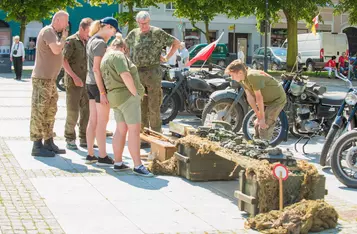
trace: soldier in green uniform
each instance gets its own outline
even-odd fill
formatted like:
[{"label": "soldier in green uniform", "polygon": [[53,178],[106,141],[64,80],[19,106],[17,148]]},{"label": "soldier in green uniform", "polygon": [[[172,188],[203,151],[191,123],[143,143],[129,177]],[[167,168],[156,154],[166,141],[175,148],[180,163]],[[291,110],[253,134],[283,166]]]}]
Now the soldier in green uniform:
[{"label": "soldier in green uniform", "polygon": [[226,69],[226,73],[232,76],[233,79],[241,83],[244,87],[248,102],[254,111],[258,119],[254,123],[256,131],[256,136],[264,140],[270,141],[272,136],[276,121],[280,113],[283,109],[286,103],[286,94],[281,84],[276,79],[262,71],[248,69],[239,59],[232,62]]},{"label": "soldier in green uniform", "polygon": [[67,114],[64,135],[66,139],[68,149],[77,150],[75,128],[80,114],[79,129],[80,147],[87,147],[86,138],[86,132],[89,116],[89,103],[88,96],[86,92],[84,84],[86,79],[87,71],[87,65],[86,44],[89,37],[89,27],[93,20],[89,18],[84,18],[80,23],[78,32],[67,38],[63,53],[64,57],[63,66],[65,70],[66,100]]},{"label": "soldier in green uniform", "polygon": [[[150,127],[153,131],[161,132],[160,106],[162,102],[162,93],[161,86],[162,72],[160,66],[160,62],[165,62],[176,52],[180,45],[180,41],[163,30],[159,28],[150,25],[150,17],[149,13],[145,11],[142,11],[137,14],[136,18],[139,28],[133,29],[126,37],[125,41],[130,50],[131,59],[138,69],[141,82],[145,89],[146,94],[143,99],[141,107],[142,129],[145,127]],[[171,48],[166,57],[161,56],[162,48],[167,46]]]}]

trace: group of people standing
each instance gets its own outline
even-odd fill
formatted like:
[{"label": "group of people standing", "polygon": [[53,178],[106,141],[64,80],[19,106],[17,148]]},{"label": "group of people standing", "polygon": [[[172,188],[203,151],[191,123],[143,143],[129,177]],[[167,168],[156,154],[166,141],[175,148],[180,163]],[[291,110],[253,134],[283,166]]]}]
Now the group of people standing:
[{"label": "group of people standing", "polygon": [[[118,27],[118,23],[113,17],[108,17],[95,21],[87,17],[81,21],[78,32],[68,37],[68,12],[60,11],[54,15],[51,25],[44,27],[38,34],[35,66],[32,75],[32,82],[33,86],[30,134],[31,139],[34,143],[32,151],[32,156],[49,157],[66,153],[65,149],[60,149],[53,141],[53,127],[57,110],[58,95],[55,80],[63,64],[65,72],[67,115],[65,129],[65,136],[68,149],[77,149],[75,127],[79,119],[79,142],[81,147],[87,148],[88,154],[86,158],[86,164],[97,163],[98,166],[113,166],[115,171],[127,170],[130,168],[121,160],[128,132],[128,147],[134,163],[133,172],[139,175],[148,176],[153,176],[142,164],[140,157],[140,149],[142,145],[140,138],[140,132],[145,127],[149,127],[155,131],[161,132],[160,106],[162,99],[161,83],[162,75],[160,63],[165,62],[182,46],[177,39],[159,28],[150,26],[150,14],[144,11],[138,13],[136,18],[139,28],[132,30],[124,39]],[[109,118],[110,107],[113,111],[117,126],[113,139],[114,160],[106,154],[106,129]],[[165,57],[161,55],[163,46],[170,48]],[[99,148],[98,158],[94,151],[95,147]]]}]

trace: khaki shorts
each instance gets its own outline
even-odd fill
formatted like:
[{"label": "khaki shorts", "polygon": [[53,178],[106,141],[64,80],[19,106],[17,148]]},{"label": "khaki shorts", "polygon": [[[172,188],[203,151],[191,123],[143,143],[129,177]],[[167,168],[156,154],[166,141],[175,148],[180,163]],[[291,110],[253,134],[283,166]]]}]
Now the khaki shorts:
[{"label": "khaki shorts", "polygon": [[115,120],[117,123],[124,122],[127,124],[136,124],[141,123],[141,99],[139,95],[135,96],[131,96],[126,102],[122,104],[118,107],[113,108]]}]

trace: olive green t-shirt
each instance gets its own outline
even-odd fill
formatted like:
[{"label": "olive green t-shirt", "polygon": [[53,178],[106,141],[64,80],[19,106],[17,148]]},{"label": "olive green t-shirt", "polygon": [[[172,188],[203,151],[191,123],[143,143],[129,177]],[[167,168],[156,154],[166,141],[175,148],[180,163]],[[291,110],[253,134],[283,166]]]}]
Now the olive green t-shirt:
[{"label": "olive green t-shirt", "polygon": [[134,29],[129,33],[125,39],[126,44],[130,47],[131,55],[132,60],[139,68],[157,65],[160,65],[160,56],[162,52],[163,47],[171,46],[176,38],[157,27],[151,26],[149,33],[141,33],[139,28]]},{"label": "olive green t-shirt", "polygon": [[278,104],[282,103],[286,101],[286,95],[284,90],[281,84],[273,77],[262,71],[257,70],[249,69],[246,79],[241,82],[246,90],[248,90],[255,97],[254,91],[261,91],[263,97],[264,105],[268,106],[274,104]]},{"label": "olive green t-shirt", "polygon": [[138,93],[142,97],[144,94],[144,88],[140,82],[140,80],[137,68],[123,53],[119,51],[111,50],[106,53],[102,59],[101,64],[102,77],[106,88],[108,93],[107,95],[109,103],[111,108],[119,106],[127,101],[132,95],[130,91],[129,91],[120,75],[125,72],[129,72],[131,75]]}]

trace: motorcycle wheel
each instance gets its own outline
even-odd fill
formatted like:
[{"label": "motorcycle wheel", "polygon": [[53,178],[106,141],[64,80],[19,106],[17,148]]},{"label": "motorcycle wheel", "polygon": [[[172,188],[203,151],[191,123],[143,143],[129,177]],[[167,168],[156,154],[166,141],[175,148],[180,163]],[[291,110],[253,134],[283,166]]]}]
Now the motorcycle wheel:
[{"label": "motorcycle wheel", "polygon": [[338,137],[342,134],[341,129],[344,129],[344,127],[340,128],[334,127],[332,126],[329,131],[325,139],[325,142],[323,146],[319,161],[319,164],[322,166],[326,166],[327,163],[331,156],[329,151]]},{"label": "motorcycle wheel", "polygon": [[[278,119],[275,126],[274,131],[272,138],[269,142],[269,145],[273,146],[273,147],[278,145],[283,141],[285,137],[284,132],[289,128],[288,123],[284,117],[285,113],[281,112],[279,115]],[[253,110],[250,110],[244,118],[243,123],[243,130],[244,136],[246,140],[253,140],[254,138],[255,131],[254,126],[254,122],[256,118],[256,116]]]},{"label": "motorcycle wheel", "polygon": [[[176,93],[172,95],[165,106],[163,105],[161,105],[160,109],[160,113],[163,126],[164,125],[168,124],[171,121],[175,119],[178,114],[180,106],[180,99],[179,97]],[[171,92],[171,90],[166,88],[162,88],[163,94],[163,101]]]},{"label": "motorcycle wheel", "polygon": [[61,69],[61,71],[57,77],[56,81],[56,85],[59,90],[64,91],[65,91],[64,78],[64,73]]},{"label": "motorcycle wheel", "polygon": [[[348,187],[353,188],[357,188],[357,162],[356,164],[357,158],[357,131],[353,130],[355,131],[350,131],[344,134],[338,138],[332,148],[331,165],[332,170],[337,179]],[[342,163],[343,156],[342,152],[347,149],[348,151],[345,157],[346,162]],[[350,175],[349,173],[345,170],[350,170]],[[345,165],[349,166],[346,169]],[[352,168],[349,167],[352,166]]]},{"label": "motorcycle wheel", "polygon": [[[202,113],[202,123],[203,125],[207,125],[206,121],[208,116],[214,114],[214,115],[218,115],[216,119],[214,120],[223,120],[222,118],[224,115],[227,109],[232,105],[233,101],[232,99],[223,99],[216,102],[212,100],[209,101],[205,107]],[[239,103],[233,108],[232,112],[235,113],[227,118],[229,118],[227,122],[232,125],[232,130],[233,132],[237,132],[241,129],[243,121],[244,113],[243,109],[240,105]],[[221,106],[223,108],[217,108]]]}]

